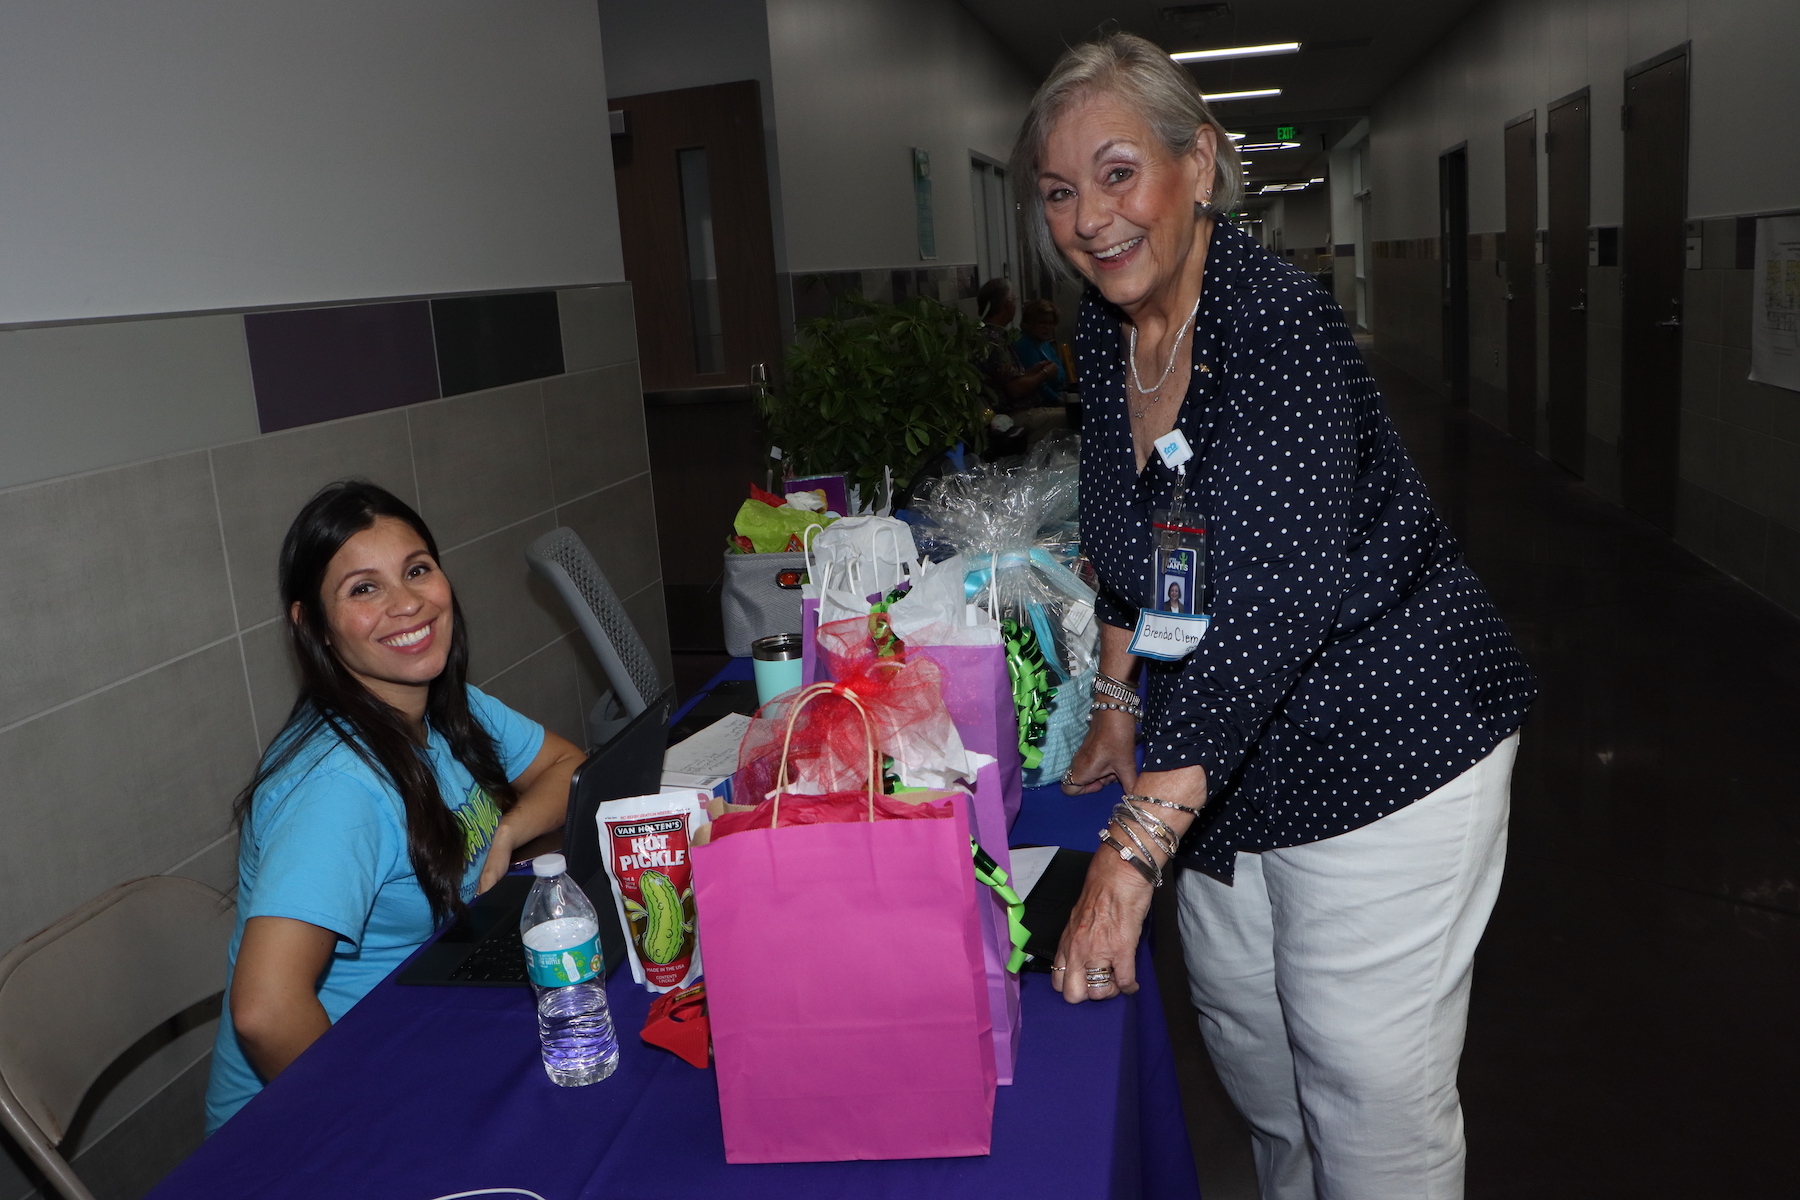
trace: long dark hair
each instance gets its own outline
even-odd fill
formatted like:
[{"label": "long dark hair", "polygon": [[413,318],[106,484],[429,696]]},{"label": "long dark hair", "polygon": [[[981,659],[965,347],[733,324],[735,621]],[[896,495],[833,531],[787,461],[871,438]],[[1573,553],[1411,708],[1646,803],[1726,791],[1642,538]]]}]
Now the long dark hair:
[{"label": "long dark hair", "polygon": [[[327,485],[304,506],[286,533],[279,559],[280,594],[290,642],[302,676],[299,696],[255,776],[237,797],[233,809],[240,824],[249,815],[256,791],[319,736],[335,738],[394,786],[403,801],[410,861],[436,921],[441,922],[462,911],[461,887],[467,866],[465,835],[439,790],[433,770],[402,714],[366,688],[331,651],[321,589],[329,563],[346,542],[384,516],[403,521],[419,535],[436,562],[438,546],[419,514],[397,497],[368,481],[350,480]],[[518,797],[507,779],[491,735],[473,716],[467,700],[468,626],[452,592],[452,634],[445,669],[429,686],[425,721],[444,738],[453,754],[504,813]],[[290,619],[297,603],[300,619]]]}]

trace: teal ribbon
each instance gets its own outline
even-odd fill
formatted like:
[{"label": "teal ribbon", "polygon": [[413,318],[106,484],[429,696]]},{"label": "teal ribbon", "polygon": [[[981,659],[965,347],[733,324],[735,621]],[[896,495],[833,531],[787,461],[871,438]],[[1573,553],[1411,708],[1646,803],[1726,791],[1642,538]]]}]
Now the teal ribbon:
[{"label": "teal ribbon", "polygon": [[1025,948],[1030,934],[1022,920],[1024,904],[1010,883],[1007,873],[971,837],[970,844],[977,879],[993,890],[997,897],[1006,904],[1009,936],[1012,949],[1005,967],[1008,972],[1017,973],[1022,967],[1027,957]]}]

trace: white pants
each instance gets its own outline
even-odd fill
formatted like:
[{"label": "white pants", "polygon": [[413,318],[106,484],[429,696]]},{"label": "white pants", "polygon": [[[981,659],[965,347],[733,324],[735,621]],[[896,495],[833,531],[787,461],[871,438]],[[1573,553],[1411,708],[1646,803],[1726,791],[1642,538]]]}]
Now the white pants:
[{"label": "white pants", "polygon": [[1180,873],[1180,922],[1192,993],[1206,1044],[1225,1088],[1250,1126],[1262,1200],[1458,1200],[1463,1194],[1465,1147],[1456,1078],[1464,1039],[1473,955],[1497,896],[1504,861],[1511,771],[1519,740],[1515,733],[1470,770],[1431,794],[1362,828],[1309,845],[1237,856],[1231,887],[1195,870]]}]

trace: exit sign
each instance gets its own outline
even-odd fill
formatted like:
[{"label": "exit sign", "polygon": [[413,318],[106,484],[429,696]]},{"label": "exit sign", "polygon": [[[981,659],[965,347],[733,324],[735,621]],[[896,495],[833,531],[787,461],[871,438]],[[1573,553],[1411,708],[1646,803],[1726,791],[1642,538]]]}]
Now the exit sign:
[{"label": "exit sign", "polygon": [[1276,139],[1285,141],[1294,139],[1295,135],[1295,127],[1291,126],[1279,126],[1276,130]]}]

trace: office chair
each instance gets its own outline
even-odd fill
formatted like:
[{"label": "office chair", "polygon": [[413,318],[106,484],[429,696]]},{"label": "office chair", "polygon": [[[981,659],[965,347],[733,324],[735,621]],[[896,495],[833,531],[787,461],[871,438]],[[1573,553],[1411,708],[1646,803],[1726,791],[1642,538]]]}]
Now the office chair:
[{"label": "office chair", "polygon": [[559,527],[535,540],[524,554],[532,569],[551,583],[569,608],[602,667],[613,694],[602,700],[588,716],[588,733],[591,745],[601,745],[660,695],[664,688],[655,664],[618,597],[584,543],[572,529]]},{"label": "office chair", "polygon": [[235,906],[218,892],[194,880],[156,875],[112,888],[0,958],[0,1122],[64,1200],[95,1200],[59,1151],[84,1097],[105,1069],[148,1033],[193,1006],[222,993],[227,981],[227,947],[235,922]]}]

